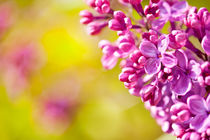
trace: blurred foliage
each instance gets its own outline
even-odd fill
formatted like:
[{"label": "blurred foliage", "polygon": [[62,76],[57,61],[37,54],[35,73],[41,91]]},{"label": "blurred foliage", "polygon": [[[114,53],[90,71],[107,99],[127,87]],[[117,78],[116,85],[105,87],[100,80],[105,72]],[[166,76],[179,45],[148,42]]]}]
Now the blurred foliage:
[{"label": "blurred foliage", "polygon": [[[3,56],[14,48],[18,47],[18,44],[30,42],[34,44],[39,53],[40,63],[41,68],[31,74],[27,80],[28,84],[21,92],[19,96],[11,99],[8,95],[8,91],[5,85],[5,81],[1,79],[0,92],[0,138],[3,140],[93,140],[154,140],[163,134],[161,130],[139,99],[129,95],[127,90],[118,79],[118,75],[121,69],[117,68],[111,71],[105,71],[102,67],[100,61],[101,53],[97,46],[97,42],[102,38],[107,38],[113,41],[116,37],[112,32],[104,31],[100,37],[91,37],[87,35],[83,26],[79,24],[79,18],[78,14],[80,10],[87,8],[82,0],[1,0],[0,2],[11,6],[11,14],[12,22],[9,28],[4,33],[1,40],[1,55]],[[74,92],[78,92],[76,112],[71,116],[69,116],[70,121],[67,128],[62,131],[56,129],[52,132],[48,130],[48,126],[43,127],[43,125],[40,121],[45,115],[39,113],[41,99],[45,96],[46,91],[55,92],[57,96],[61,96],[63,92],[67,92],[67,94],[70,98],[74,96]],[[207,0],[200,1],[196,0],[188,0],[191,5],[201,6],[206,6],[210,7]],[[67,85],[63,87],[56,83],[64,78],[67,82]],[[159,140],[173,140],[174,138],[166,137]],[[78,85],[80,91],[73,91]],[[2,71],[1,78],[5,76]],[[69,86],[69,81],[73,81]],[[51,97],[51,92],[48,96]]]}]

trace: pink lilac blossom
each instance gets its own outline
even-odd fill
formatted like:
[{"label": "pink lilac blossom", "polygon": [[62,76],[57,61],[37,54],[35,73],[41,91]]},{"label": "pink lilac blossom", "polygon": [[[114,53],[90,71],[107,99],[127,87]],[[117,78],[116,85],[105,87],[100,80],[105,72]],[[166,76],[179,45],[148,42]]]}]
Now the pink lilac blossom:
[{"label": "pink lilac blossom", "polygon": [[[210,12],[205,8],[200,8],[198,11],[196,7],[189,6],[186,0],[150,0],[147,6],[142,6],[142,0],[119,0],[120,4],[129,9],[132,8],[138,13],[139,17],[132,17],[131,10],[127,13],[114,9],[114,5],[107,1],[102,1],[99,5],[97,0],[86,0],[89,6],[95,9],[98,14],[96,15],[87,11],[81,13],[82,18],[81,23],[95,28],[89,31],[90,34],[95,35],[99,33],[103,28],[107,27],[112,30],[117,32],[118,38],[114,44],[108,41],[102,40],[99,45],[103,52],[102,63],[105,69],[110,69],[114,68],[119,60],[121,60],[120,64],[122,71],[119,76],[119,80],[123,82],[125,86],[129,90],[130,94],[139,97],[145,104],[145,106],[151,113],[164,132],[169,133],[177,137],[178,140],[210,140],[210,49]],[[162,33],[161,29],[165,26],[166,23],[171,23],[167,33]],[[193,43],[190,38],[192,36],[199,41],[201,48]],[[96,9],[103,9],[103,4],[105,4],[103,13]],[[103,23],[103,26],[99,25],[98,22]]]},{"label": "pink lilac blossom", "polygon": [[[37,102],[37,103],[34,110],[35,110],[34,114],[36,118],[40,124],[47,131],[51,133],[63,133],[70,126],[71,126],[72,121],[76,115],[79,106],[79,102],[78,98],[80,90],[80,84],[81,84],[77,78],[78,77],[72,76],[73,75],[67,76],[65,74],[65,78],[62,77],[62,78],[56,81],[42,92],[41,96],[38,98],[39,102]],[[66,87],[73,87],[71,88],[64,88]]]},{"label": "pink lilac blossom", "polygon": [[46,93],[51,95],[47,97],[42,97],[42,99],[40,99],[40,104],[36,110],[37,111],[35,115],[40,123],[40,127],[41,126],[50,133],[63,133],[68,127],[74,117],[76,113],[77,107],[76,99],[68,99],[70,98],[62,94],[64,93]]},{"label": "pink lilac blossom", "polygon": [[42,64],[42,62],[39,57],[40,55],[38,50],[33,43],[29,43],[25,44],[21,44],[20,47],[18,47],[8,51],[2,59],[1,63],[3,67],[2,66],[3,75],[3,79],[6,86],[6,88],[10,97],[13,98],[17,96],[21,93],[27,88],[29,83],[33,73],[34,74],[35,74],[37,70],[41,68]]}]

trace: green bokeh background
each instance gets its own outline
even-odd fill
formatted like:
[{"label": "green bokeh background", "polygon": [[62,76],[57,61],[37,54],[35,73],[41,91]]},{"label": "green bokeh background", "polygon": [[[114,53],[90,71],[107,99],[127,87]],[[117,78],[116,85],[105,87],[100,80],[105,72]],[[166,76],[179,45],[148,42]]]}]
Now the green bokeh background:
[{"label": "green bokeh background", "polygon": [[[10,2],[14,7],[14,13],[15,20],[11,28],[1,41],[1,44],[7,44],[16,40],[31,40],[39,45],[39,48],[43,53],[45,63],[41,69],[30,78],[30,86],[17,98],[11,100],[8,96],[3,81],[0,86],[0,139],[3,140],[153,140],[157,139],[163,134],[160,128],[150,114],[144,107],[139,98],[131,96],[118,79],[118,75],[121,70],[117,67],[110,71],[103,70],[100,60],[102,55],[100,50],[97,46],[98,41],[103,38],[107,38],[113,41],[116,36],[111,32],[105,31],[98,37],[91,37],[86,34],[85,27],[79,24],[79,11],[88,8],[82,0],[1,0],[1,2]],[[51,86],[58,80],[69,76],[74,75],[78,80],[80,85],[79,98],[80,106],[79,106],[72,122],[66,130],[62,133],[50,133],[46,130],[42,128],[35,118],[34,115],[37,105],[38,99],[46,88]],[[210,0],[188,0],[189,4],[199,7],[205,7],[210,8]],[[170,136],[164,136],[158,140],[175,140]]]}]

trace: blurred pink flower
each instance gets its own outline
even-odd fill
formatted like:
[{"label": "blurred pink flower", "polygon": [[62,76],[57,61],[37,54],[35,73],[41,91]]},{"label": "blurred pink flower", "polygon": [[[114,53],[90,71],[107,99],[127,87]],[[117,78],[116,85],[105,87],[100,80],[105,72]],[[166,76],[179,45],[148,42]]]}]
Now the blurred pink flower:
[{"label": "blurred pink flower", "polygon": [[50,86],[50,88],[45,90],[42,94],[38,101],[38,105],[35,110],[37,111],[35,115],[40,123],[41,126],[50,133],[54,133],[59,134],[64,132],[70,125],[76,115],[76,113],[78,109],[79,102],[78,97],[80,88],[80,84],[76,78],[70,77],[72,78],[64,80],[58,81],[56,79],[56,83]]},{"label": "blurred pink flower", "polygon": [[28,87],[28,84],[31,77],[41,66],[41,61],[39,60],[40,58],[38,55],[38,49],[37,51],[33,44],[26,44],[28,45],[23,45],[23,47],[16,48],[12,50],[11,50],[3,56],[2,62],[3,78],[7,91],[10,97],[15,97],[20,94],[19,93],[23,92],[24,89]]},{"label": "blurred pink flower", "polygon": [[62,95],[57,94],[56,96],[52,97],[48,97],[44,99],[41,100],[40,105],[41,105],[39,109],[38,118],[39,119],[41,124],[44,128],[46,130],[51,133],[62,133],[67,129],[75,115],[77,108],[77,101],[73,100],[72,100],[68,97],[66,97]]},{"label": "blurred pink flower", "polygon": [[6,30],[10,27],[13,22],[15,15],[15,14],[12,9],[14,9],[10,3],[4,3],[0,5],[0,38]]}]

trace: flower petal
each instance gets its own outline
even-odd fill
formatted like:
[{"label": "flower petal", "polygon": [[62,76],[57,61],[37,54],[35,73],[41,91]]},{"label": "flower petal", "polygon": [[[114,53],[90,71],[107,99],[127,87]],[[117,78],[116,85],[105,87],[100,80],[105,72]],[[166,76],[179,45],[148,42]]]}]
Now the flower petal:
[{"label": "flower petal", "polygon": [[171,15],[170,20],[173,21],[179,21],[183,20],[186,15],[185,12],[187,11],[188,7],[188,3],[185,1],[179,1],[181,2],[176,2],[171,8]]},{"label": "flower petal", "polygon": [[113,55],[103,55],[102,59],[101,60],[102,64],[105,69],[110,69],[114,68],[114,67],[117,63],[118,59],[119,58]]},{"label": "flower petal", "polygon": [[178,61],[178,65],[182,68],[185,69],[187,69],[188,65],[188,60],[187,56],[184,52],[183,50],[176,50],[175,55]]},{"label": "flower petal", "polygon": [[140,48],[139,48],[141,53],[145,56],[148,57],[157,57],[158,50],[157,50],[156,46],[152,43],[148,41],[145,41],[145,40],[140,44]]},{"label": "flower petal", "polygon": [[[204,97],[206,93],[206,91],[205,87],[199,85],[201,84],[198,82],[193,82],[193,88],[190,92],[192,93],[188,95],[192,95],[196,94],[200,96]],[[187,96],[187,98],[188,98],[188,97]]]},{"label": "flower petal", "polygon": [[209,94],[206,100],[206,104],[209,112],[210,110],[210,93],[207,94]]},{"label": "flower petal", "polygon": [[205,28],[207,37],[208,36],[210,35],[210,13],[209,12],[205,12],[204,18]]},{"label": "flower petal", "polygon": [[190,96],[187,101],[187,103],[192,114],[193,113],[194,115],[205,114],[206,114],[206,110],[207,110],[205,106],[205,101],[201,96],[197,95],[192,95],[194,96]]},{"label": "flower petal", "polygon": [[161,2],[159,6],[160,12],[161,17],[169,17],[171,13],[171,9],[170,5],[166,2],[162,2],[162,4]]},{"label": "flower petal", "polygon": [[161,51],[161,54],[165,53],[166,50],[169,45],[169,40],[168,36],[163,35],[161,36],[160,37],[160,38],[158,42],[158,49],[160,53]]},{"label": "flower petal", "polygon": [[157,19],[156,18],[153,22],[152,20],[151,26],[152,24],[152,29],[157,30],[157,31],[161,30],[168,20],[167,18],[161,18]]},{"label": "flower petal", "polygon": [[145,68],[146,73],[151,74],[151,75],[154,74],[158,73],[160,71],[161,65],[160,60],[155,58],[151,58],[147,60],[144,68]]},{"label": "flower petal", "polygon": [[203,39],[201,44],[203,48],[207,55],[210,55],[210,37],[205,36]]},{"label": "flower petal", "polygon": [[150,101],[151,105],[157,105],[160,101],[162,97],[162,94],[158,87],[156,88],[158,89],[156,89],[154,94],[153,95],[152,99]]},{"label": "flower petal", "polygon": [[182,72],[178,72],[178,73],[174,79],[171,86],[171,89],[175,94],[180,95],[184,95],[189,91],[190,91],[192,86],[191,79],[186,75]]},{"label": "flower petal", "polygon": [[190,73],[189,74],[192,79],[196,80],[197,78],[201,73],[202,72],[200,64],[198,63],[194,60],[190,60],[189,65]]},{"label": "flower petal", "polygon": [[172,13],[174,11],[181,12],[185,12],[188,8],[188,3],[185,1],[179,1],[181,2],[177,2],[171,7]]},{"label": "flower petal", "polygon": [[207,118],[207,114],[200,114],[202,115],[197,115],[191,120],[190,124],[190,128],[193,129],[198,130],[202,127],[204,123],[206,118]]},{"label": "flower petal", "polygon": [[210,127],[210,115],[208,115],[208,116],[205,120],[202,126],[199,130],[200,132],[204,132],[206,130],[208,130],[206,129]]},{"label": "flower petal", "polygon": [[172,68],[177,65],[177,60],[175,56],[171,53],[164,53],[163,56],[162,61],[163,65],[169,68]]}]

